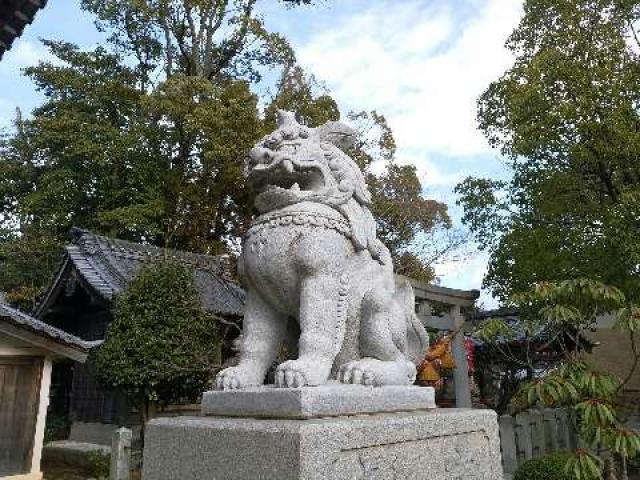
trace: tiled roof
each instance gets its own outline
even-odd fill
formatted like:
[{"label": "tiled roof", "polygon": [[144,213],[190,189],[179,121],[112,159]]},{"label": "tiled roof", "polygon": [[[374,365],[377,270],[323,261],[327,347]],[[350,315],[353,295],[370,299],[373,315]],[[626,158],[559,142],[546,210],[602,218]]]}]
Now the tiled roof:
[{"label": "tiled roof", "polygon": [[0,0],[0,60],[6,51],[10,49],[14,40],[21,35],[26,25],[31,23],[34,19],[36,13],[46,5],[47,0]]},{"label": "tiled roof", "polygon": [[476,312],[474,318],[478,320],[484,320],[490,318],[503,318],[501,319],[510,318],[518,318],[519,314],[519,310],[514,307],[504,307],[496,309],[480,311]]},{"label": "tiled roof", "polygon": [[100,344],[101,340],[92,342],[83,340],[77,337],[38,320],[1,302],[0,303],[0,320],[6,321],[15,326],[22,329],[27,330],[38,335],[81,351],[87,352],[92,348]]},{"label": "tiled roof", "polygon": [[172,260],[191,268],[194,274],[195,285],[199,292],[203,306],[207,311],[221,315],[242,316],[245,294],[241,287],[231,279],[229,257],[200,255],[182,251],[164,249],[97,235],[87,231],[74,229],[74,242],[66,247],[65,261],[56,279],[52,284],[36,312],[38,316],[43,315],[71,271],[79,273],[82,279],[103,299],[111,301],[115,295],[123,290],[144,264],[166,260]]}]

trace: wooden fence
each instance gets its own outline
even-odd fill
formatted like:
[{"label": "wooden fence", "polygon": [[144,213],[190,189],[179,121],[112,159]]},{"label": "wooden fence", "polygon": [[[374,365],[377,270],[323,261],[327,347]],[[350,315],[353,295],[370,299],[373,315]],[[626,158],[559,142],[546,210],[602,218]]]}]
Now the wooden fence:
[{"label": "wooden fence", "polygon": [[503,466],[506,475],[511,476],[522,463],[529,459],[559,450],[576,449],[579,441],[574,427],[566,409],[536,409],[522,412],[514,416],[506,415],[499,416],[499,427]]}]

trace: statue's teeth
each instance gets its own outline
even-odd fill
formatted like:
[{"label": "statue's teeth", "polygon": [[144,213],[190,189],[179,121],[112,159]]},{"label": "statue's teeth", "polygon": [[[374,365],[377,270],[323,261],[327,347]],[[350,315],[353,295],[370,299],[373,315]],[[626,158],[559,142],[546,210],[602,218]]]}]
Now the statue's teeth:
[{"label": "statue's teeth", "polygon": [[300,191],[300,187],[298,183],[296,182],[291,186],[290,190],[298,192]]},{"label": "statue's teeth", "polygon": [[282,165],[286,171],[290,174],[293,173],[294,169],[293,164],[291,161],[291,160],[286,159],[282,161]]}]

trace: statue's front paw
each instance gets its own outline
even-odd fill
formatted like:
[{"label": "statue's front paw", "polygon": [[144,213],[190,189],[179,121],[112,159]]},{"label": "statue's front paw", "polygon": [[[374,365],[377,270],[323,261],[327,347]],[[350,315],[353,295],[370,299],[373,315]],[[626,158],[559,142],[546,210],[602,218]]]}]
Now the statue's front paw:
[{"label": "statue's front paw", "polygon": [[415,380],[416,372],[416,368],[414,364],[408,361],[403,360],[397,361],[383,361],[372,358],[366,358],[349,362],[341,367],[338,373],[338,378],[342,383],[353,384],[359,384],[371,386],[398,385],[411,385]]},{"label": "statue's front paw", "polygon": [[227,368],[219,372],[216,377],[214,383],[214,388],[217,390],[231,390],[260,385],[263,381],[259,378],[259,375],[250,368],[245,366],[236,366]]},{"label": "statue's front paw", "polygon": [[275,382],[277,387],[293,388],[297,388],[309,385],[318,385],[326,383],[332,363],[319,360],[309,359],[299,359],[297,360],[290,360],[283,363],[277,367],[275,374]]}]

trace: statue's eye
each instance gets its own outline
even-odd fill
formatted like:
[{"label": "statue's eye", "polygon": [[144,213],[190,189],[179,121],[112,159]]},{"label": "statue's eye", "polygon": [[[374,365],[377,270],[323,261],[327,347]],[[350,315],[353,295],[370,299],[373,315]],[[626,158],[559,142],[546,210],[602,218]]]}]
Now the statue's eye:
[{"label": "statue's eye", "polygon": [[333,170],[339,170],[341,166],[339,160],[334,157],[331,157],[329,160],[328,164],[330,169]]},{"label": "statue's eye", "polygon": [[281,131],[282,138],[285,139],[290,140],[294,138],[295,137],[295,133],[292,129],[288,128],[286,128]]},{"label": "statue's eye", "polygon": [[267,147],[272,148],[278,145],[278,144],[280,140],[272,136],[270,136],[265,139],[264,144]]}]

